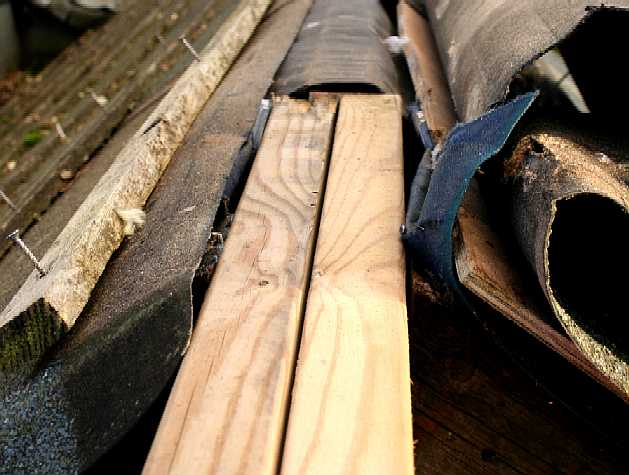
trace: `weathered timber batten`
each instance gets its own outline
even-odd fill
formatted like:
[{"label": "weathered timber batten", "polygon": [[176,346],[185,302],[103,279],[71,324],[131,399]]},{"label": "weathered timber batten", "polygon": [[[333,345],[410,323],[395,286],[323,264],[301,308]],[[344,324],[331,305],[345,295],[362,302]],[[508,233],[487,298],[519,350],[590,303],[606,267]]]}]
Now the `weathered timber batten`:
[{"label": "weathered timber batten", "polygon": [[34,271],[0,316],[0,380],[5,381],[25,371],[31,370],[38,360],[77,319],[112,254],[122,242],[124,225],[115,210],[144,207],[143,206],[195,118],[253,32],[271,0],[243,0],[201,53],[201,61],[192,64],[121,152],[109,171],[105,174],[42,259],[42,264],[48,273],[42,278]]}]

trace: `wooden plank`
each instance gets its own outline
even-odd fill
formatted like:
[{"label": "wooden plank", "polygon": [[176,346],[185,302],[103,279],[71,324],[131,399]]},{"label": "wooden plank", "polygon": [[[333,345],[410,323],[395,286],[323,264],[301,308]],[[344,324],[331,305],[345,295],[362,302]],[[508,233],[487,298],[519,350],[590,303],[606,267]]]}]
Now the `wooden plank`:
[{"label": "wooden plank", "polygon": [[422,16],[412,7],[403,0],[398,5],[398,23],[401,35],[407,38],[408,42],[404,47],[404,51],[414,87],[427,123],[436,143],[440,143],[454,125],[457,119],[449,90],[438,53],[434,38],[427,19]]},{"label": "wooden plank", "polygon": [[281,442],[284,434],[287,403],[294,370],[296,349],[309,277],[336,107],[336,99],[320,97],[311,104],[305,101],[286,100],[276,103],[242,198],[223,254],[194,331],[192,342],[176,381],[145,467],[144,474],[232,473],[277,474]]},{"label": "wooden plank", "polygon": [[282,466],[283,474],[413,473],[413,463],[409,360],[405,288],[405,259],[398,229],[404,218],[404,191],[401,122],[401,99],[396,96],[343,96],[341,103],[305,318]]},{"label": "wooden plank", "polygon": [[124,225],[115,210],[142,207],[198,113],[249,38],[268,6],[271,0],[243,0],[200,54],[202,60],[192,64],[182,76],[119,155],[109,171],[105,174],[42,259],[47,275],[42,278],[34,271],[0,316],[0,381],[10,378],[22,371],[28,371],[48,348],[58,340],[75,322],[87,301],[93,288],[112,254],[122,242]]},{"label": "wooden plank", "polygon": [[[113,18],[118,24],[116,31],[107,33],[107,37],[116,37],[120,48],[107,47],[107,42],[92,52],[92,66],[84,64],[71,69],[81,71],[77,79],[58,77],[48,80],[65,86],[59,95],[40,93],[37,109],[29,114],[22,112],[21,119],[12,121],[14,127],[0,143],[3,153],[0,159],[0,186],[14,199],[17,211],[0,205],[0,235],[18,229],[27,229],[39,215],[44,214],[60,193],[64,192],[69,184],[59,178],[60,172],[67,170],[74,172],[84,166],[86,158],[90,157],[127,117],[130,109],[164,85],[164,95],[170,87],[169,83],[177,78],[194,59],[178,38],[183,35],[199,49],[204,46],[235,7],[227,0],[195,0],[175,1],[169,0],[162,5],[161,19],[151,18],[155,6],[147,4],[147,11],[140,15],[141,23],[150,20],[140,35],[133,35],[131,25],[138,23],[138,19],[123,13]],[[31,147],[25,148],[22,140],[25,134],[34,129],[42,129],[42,140]],[[62,141],[49,122],[55,116],[68,138]],[[101,107],[91,98],[90,89],[109,98],[108,103]],[[4,254],[11,243],[0,239],[0,255]],[[5,165],[11,160],[16,166],[10,170]],[[155,38],[159,34],[162,42]],[[35,124],[32,117],[38,117]]]}]

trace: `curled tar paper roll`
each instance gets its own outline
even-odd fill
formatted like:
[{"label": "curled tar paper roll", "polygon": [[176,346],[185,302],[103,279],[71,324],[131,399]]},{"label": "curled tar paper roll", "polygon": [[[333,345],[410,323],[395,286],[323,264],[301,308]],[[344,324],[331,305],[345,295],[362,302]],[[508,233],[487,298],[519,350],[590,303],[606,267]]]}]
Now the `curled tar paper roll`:
[{"label": "curled tar paper roll", "polygon": [[571,338],[591,362],[612,380],[624,393],[629,395],[629,319],[627,302],[626,277],[629,266],[629,194],[623,165],[615,161],[620,157],[595,141],[585,143],[582,135],[554,126],[545,126],[520,138],[511,156],[505,163],[505,175],[510,178],[513,226],[520,246],[534,270],[553,311]]}]

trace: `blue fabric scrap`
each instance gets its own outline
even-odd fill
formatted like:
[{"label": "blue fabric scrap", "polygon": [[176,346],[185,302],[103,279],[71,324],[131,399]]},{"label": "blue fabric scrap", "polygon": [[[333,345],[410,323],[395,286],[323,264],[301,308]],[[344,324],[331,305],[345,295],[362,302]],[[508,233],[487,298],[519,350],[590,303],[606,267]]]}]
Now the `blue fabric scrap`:
[{"label": "blue fabric scrap", "polygon": [[[497,154],[504,146],[515,127],[535,100],[539,93],[533,92],[520,96],[506,104],[491,110],[470,123],[458,124],[451,130],[436,161],[425,196],[413,197],[422,194],[411,191],[411,198],[407,215],[406,230],[403,237],[413,257],[417,258],[444,281],[460,293],[454,262],[454,254],[452,234],[457,214],[470,181],[476,171],[484,162]],[[417,173],[422,173],[421,166]]]}]

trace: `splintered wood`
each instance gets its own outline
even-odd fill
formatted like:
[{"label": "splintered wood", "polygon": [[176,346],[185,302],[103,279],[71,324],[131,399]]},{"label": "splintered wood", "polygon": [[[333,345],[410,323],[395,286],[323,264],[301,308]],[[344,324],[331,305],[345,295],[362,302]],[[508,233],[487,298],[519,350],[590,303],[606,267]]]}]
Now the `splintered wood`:
[{"label": "splintered wood", "polygon": [[404,216],[401,104],[397,96],[344,96],[341,103],[306,312],[282,467],[282,474],[407,474],[413,472],[409,361],[405,292],[405,260],[398,230]]},{"label": "splintered wood", "polygon": [[145,468],[144,474],[173,473],[237,473],[268,474],[277,473],[295,357],[309,275],[336,107],[335,99],[321,97],[312,104],[304,101],[285,100],[275,104],[263,141],[239,205],[227,244],[195,328],[191,345],[178,376]]},{"label": "splintered wood", "polygon": [[42,259],[42,264],[48,273],[44,278],[34,271],[0,315],[0,383],[32,369],[44,353],[75,323],[113,252],[119,247],[124,236],[124,224],[116,212],[121,209],[142,208],[197,115],[249,38],[269,5],[270,0],[242,0],[201,53],[201,61],[193,63],[179,79],[119,155],[112,166],[99,182]]},{"label": "splintered wood", "polygon": [[409,356],[405,292],[405,262],[398,230],[403,218],[404,200],[401,119],[401,99],[396,96],[342,96],[329,173],[326,179],[337,102],[329,95],[314,95],[310,102],[282,99],[275,106],[237,211],[235,220],[196,326],[192,342],[174,386],[144,470],[144,475],[203,473],[240,474],[320,474],[413,473]]}]

